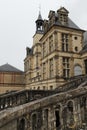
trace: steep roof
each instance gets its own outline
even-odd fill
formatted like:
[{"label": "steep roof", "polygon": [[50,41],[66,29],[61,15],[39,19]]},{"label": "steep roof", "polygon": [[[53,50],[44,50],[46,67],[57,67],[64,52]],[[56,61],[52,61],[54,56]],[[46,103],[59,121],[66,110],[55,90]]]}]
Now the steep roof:
[{"label": "steep roof", "polygon": [[20,70],[11,65],[7,63],[8,64],[5,64],[1,66],[0,67],[0,72],[24,72]]},{"label": "steep roof", "polygon": [[46,33],[51,27],[55,25],[65,28],[75,29],[76,30],[85,32],[83,31],[85,30],[83,30],[76,25],[68,16],[68,12],[69,14],[68,10],[67,10],[63,7],[60,8],[60,9],[56,11],[52,11],[52,9],[49,13],[48,18],[49,18],[47,22],[45,22],[47,20],[44,20],[45,29],[44,28],[44,33]]},{"label": "steep roof", "polygon": [[68,19],[68,25],[67,26],[71,28],[78,29],[79,30],[80,29],[69,17]]},{"label": "steep roof", "polygon": [[80,30],[82,30],[71,20],[68,16],[68,23],[65,25],[63,25],[59,22],[61,21],[57,21],[55,24],[57,25],[66,27],[75,29]]}]

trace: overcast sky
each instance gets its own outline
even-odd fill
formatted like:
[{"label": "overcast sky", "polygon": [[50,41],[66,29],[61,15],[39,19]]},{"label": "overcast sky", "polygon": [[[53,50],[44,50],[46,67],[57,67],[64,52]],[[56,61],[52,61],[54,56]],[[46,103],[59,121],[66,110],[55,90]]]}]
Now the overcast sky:
[{"label": "overcast sky", "polygon": [[61,7],[62,6],[64,6],[69,12],[69,17],[82,29],[83,29],[87,30],[87,0],[0,0],[0,65],[2,65],[8,63],[22,70],[23,70],[24,67],[23,62],[24,59],[26,54],[26,48],[27,46],[31,47],[32,45],[32,36],[34,35],[36,27],[35,22],[36,18],[37,20],[39,9],[39,4],[41,7],[41,12],[43,19],[47,19],[48,17],[49,10],[53,10],[55,11]]}]

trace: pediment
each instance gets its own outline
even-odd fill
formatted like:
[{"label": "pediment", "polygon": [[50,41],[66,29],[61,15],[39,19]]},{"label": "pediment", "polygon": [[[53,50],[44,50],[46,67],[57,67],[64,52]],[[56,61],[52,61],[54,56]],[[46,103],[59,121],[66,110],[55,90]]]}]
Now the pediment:
[{"label": "pediment", "polygon": [[63,7],[61,7],[57,12],[69,13],[68,10]]}]

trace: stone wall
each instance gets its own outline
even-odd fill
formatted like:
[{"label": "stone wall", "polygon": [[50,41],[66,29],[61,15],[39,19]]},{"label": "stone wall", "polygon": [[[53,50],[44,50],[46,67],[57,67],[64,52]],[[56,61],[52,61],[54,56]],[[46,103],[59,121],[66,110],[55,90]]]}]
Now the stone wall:
[{"label": "stone wall", "polygon": [[25,81],[24,74],[23,72],[0,72],[0,93],[10,92],[11,91],[15,91],[19,90],[24,89],[25,85],[25,83],[24,79]]},{"label": "stone wall", "polygon": [[17,130],[17,120],[14,120],[5,125],[0,128],[0,130]]}]

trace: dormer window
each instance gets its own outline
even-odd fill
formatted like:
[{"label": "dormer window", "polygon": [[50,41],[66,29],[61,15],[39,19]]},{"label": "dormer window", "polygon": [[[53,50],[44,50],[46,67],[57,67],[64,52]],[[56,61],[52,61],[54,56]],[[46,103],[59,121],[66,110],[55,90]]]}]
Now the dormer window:
[{"label": "dormer window", "polygon": [[57,11],[59,20],[62,25],[66,25],[68,22],[68,14],[69,12],[63,7],[62,7]]},{"label": "dormer window", "polygon": [[67,22],[67,16],[64,14],[60,14],[60,20],[63,25],[65,25]]},{"label": "dormer window", "polygon": [[48,19],[49,17],[49,25],[52,26],[55,22],[55,11],[50,11],[49,14]]}]

